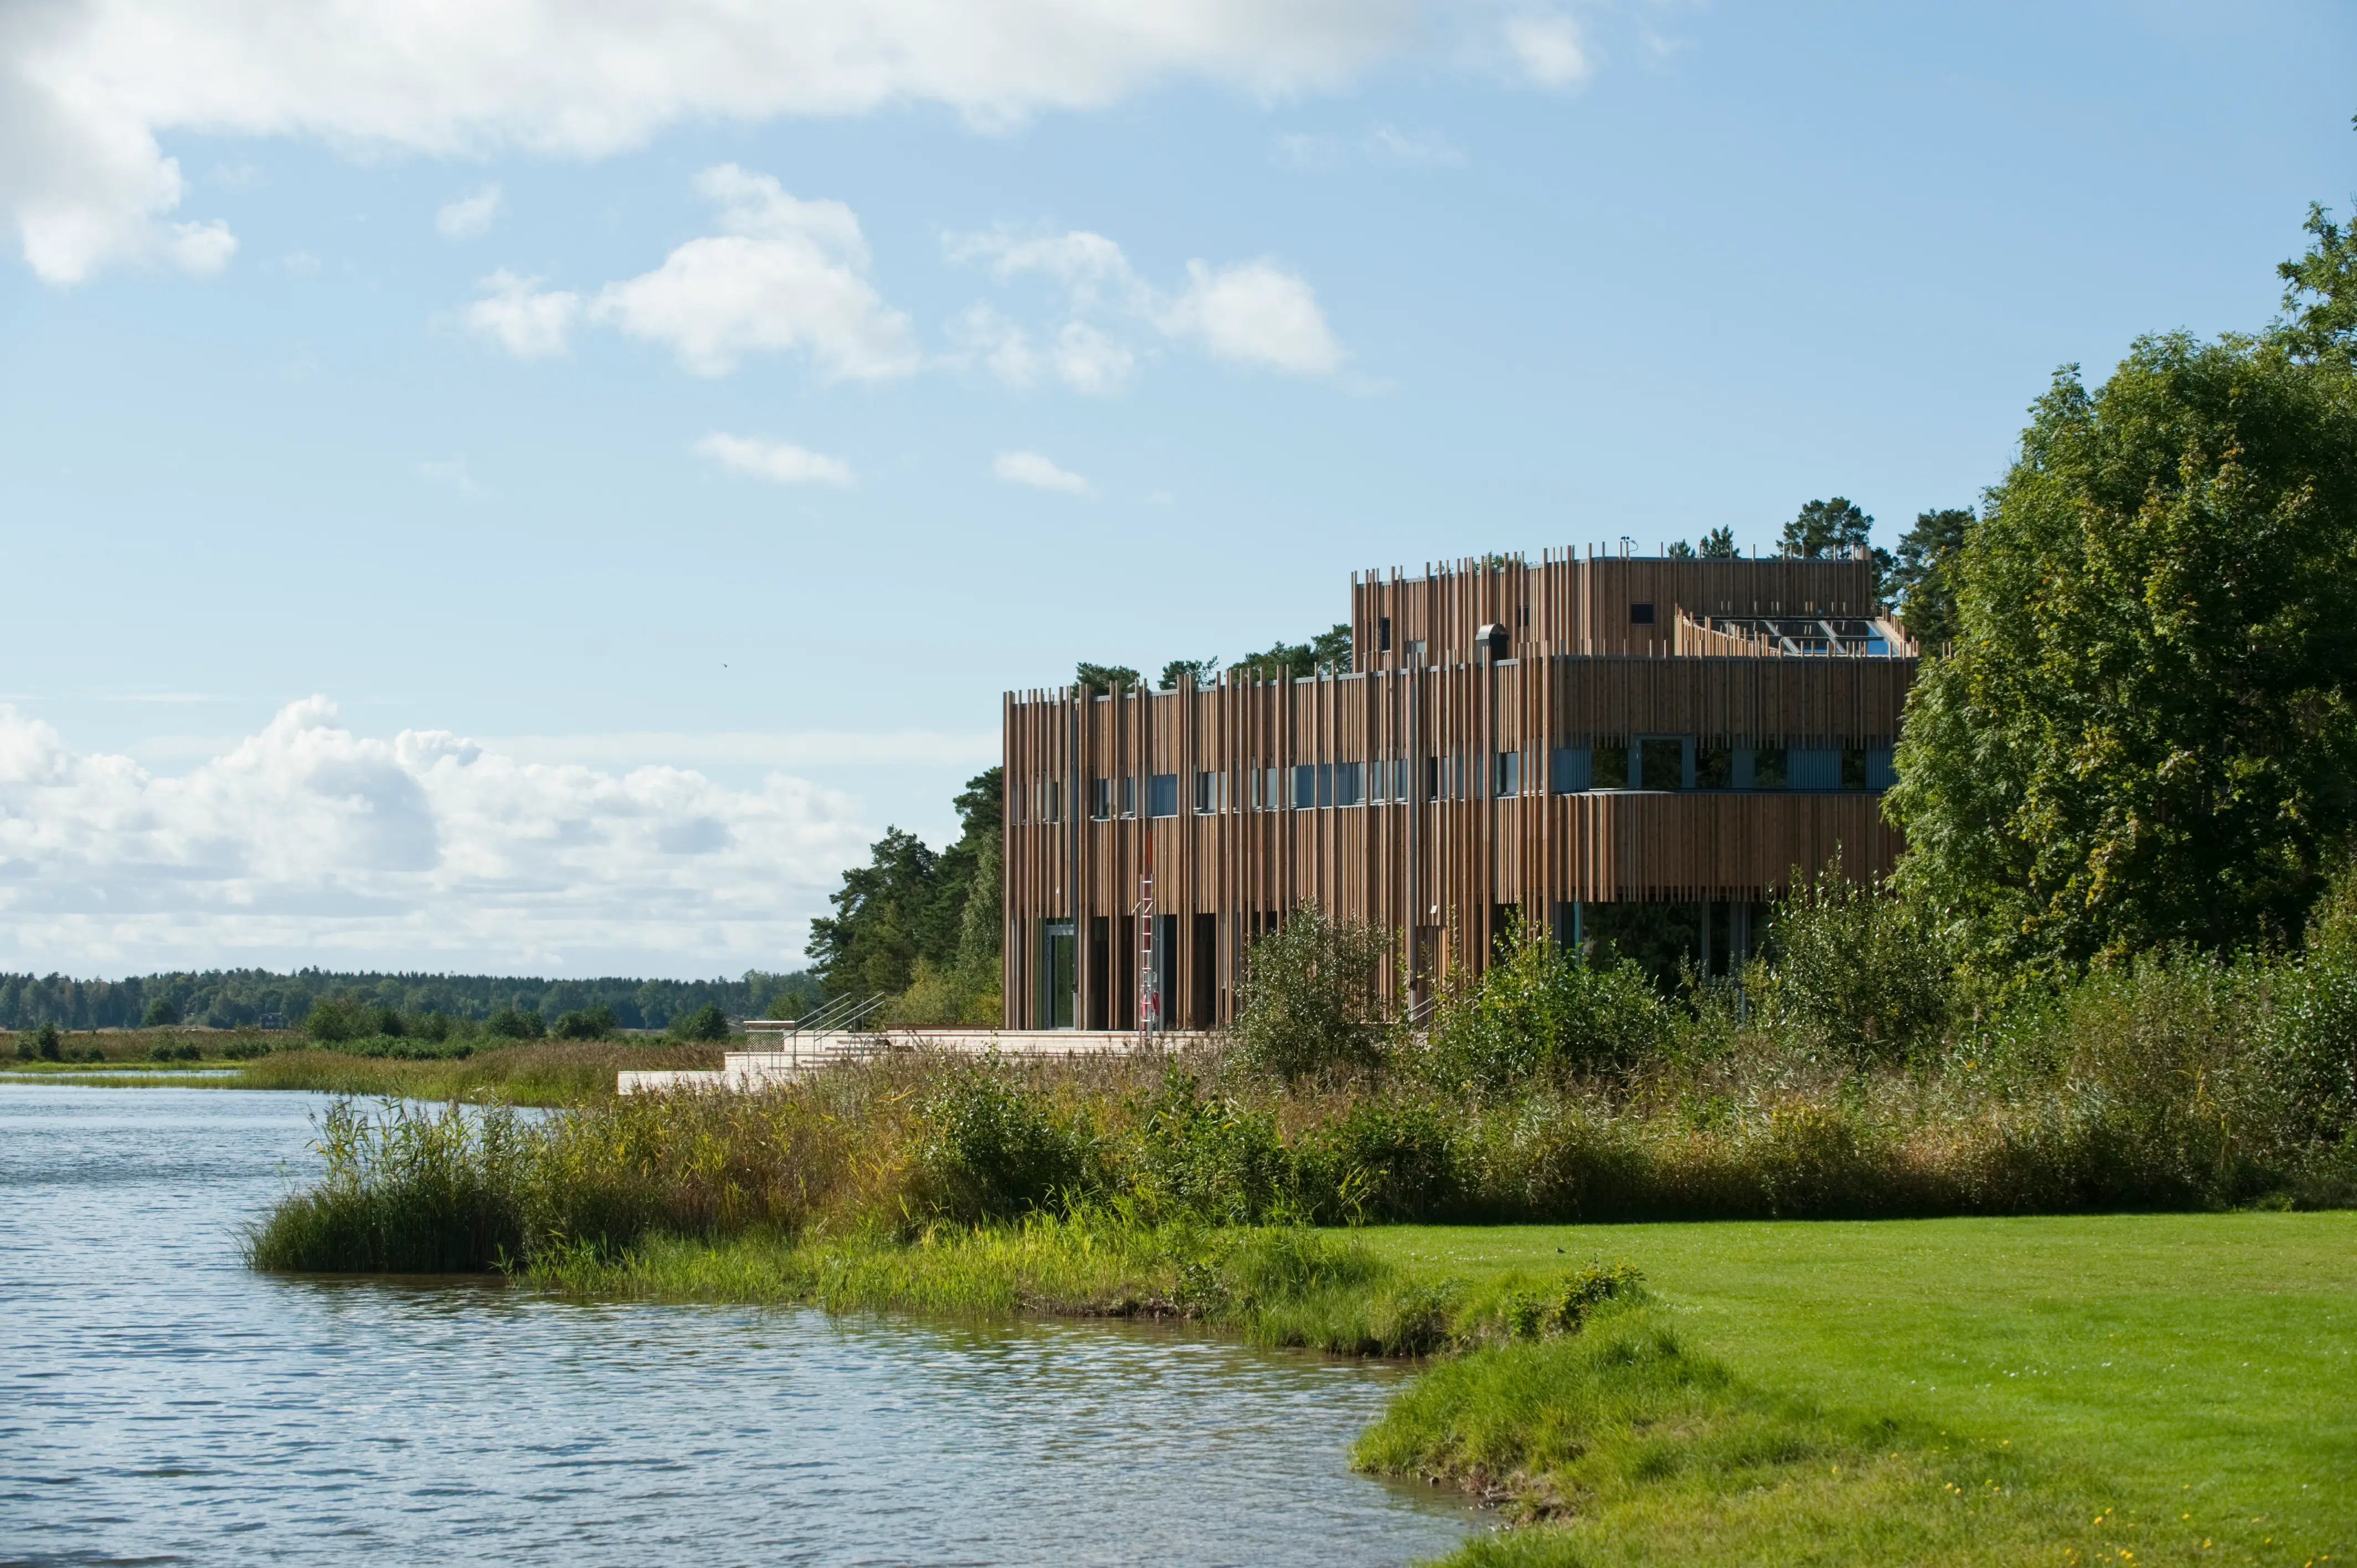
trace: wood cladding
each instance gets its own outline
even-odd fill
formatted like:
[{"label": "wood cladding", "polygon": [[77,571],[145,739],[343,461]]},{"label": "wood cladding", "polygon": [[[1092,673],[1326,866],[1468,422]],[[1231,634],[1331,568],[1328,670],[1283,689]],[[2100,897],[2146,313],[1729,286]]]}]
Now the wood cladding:
[{"label": "wood cladding", "polygon": [[[1515,907],[1544,921],[1560,903],[1763,901],[1839,851],[1854,875],[1886,874],[1900,845],[1867,791],[1554,790],[1555,751],[1675,736],[1696,745],[1856,749],[1890,745],[1916,661],[1907,658],[1672,657],[1680,602],[1663,585],[1710,591],[1727,568],[1761,573],[1769,589],[1863,595],[1793,605],[1841,615],[1871,607],[1871,569],[1854,563],[1564,562],[1554,577],[1525,568],[1426,579],[1425,628],[1480,623],[1534,580],[1559,601],[1539,619],[1554,629],[1646,592],[1663,593],[1648,652],[1563,654],[1272,682],[1227,678],[1211,687],[1098,697],[1072,690],[1010,693],[1006,701],[1005,983],[1008,1027],[1040,1027],[1044,923],[1070,920],[1078,1028],[1134,1027],[1140,876],[1151,862],[1168,1026],[1208,1028],[1229,1018],[1242,952],[1251,938],[1307,900],[1342,918],[1414,932],[1420,966],[1435,975],[1482,961],[1502,911]],[[1387,613],[1415,596],[1359,598],[1419,585],[1394,581],[1354,587],[1354,605]],[[1727,599],[1706,613],[1750,613],[1754,598]],[[1670,567],[1666,578],[1622,569]]]},{"label": "wood cladding", "polygon": [[1445,665],[1472,659],[1476,634],[1484,624],[1505,628],[1513,658],[1566,654],[1668,654],[1676,651],[1678,609],[1695,617],[1822,614],[1866,617],[1876,611],[1877,586],[1873,564],[1864,559],[1689,559],[1607,556],[1546,551],[1536,567],[1519,555],[1468,559],[1426,569],[1422,578],[1372,572],[1354,573],[1351,590],[1354,670],[1361,672],[1406,668],[1410,645],[1422,645],[1424,664]]}]

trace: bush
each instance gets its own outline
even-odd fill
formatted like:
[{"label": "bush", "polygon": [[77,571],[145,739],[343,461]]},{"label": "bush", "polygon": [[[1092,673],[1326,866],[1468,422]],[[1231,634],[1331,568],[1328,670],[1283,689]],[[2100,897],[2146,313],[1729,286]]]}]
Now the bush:
[{"label": "bush", "polygon": [[61,1039],[60,1034],[54,1022],[44,1022],[33,1035],[34,1055],[40,1059],[58,1061],[62,1060]]},{"label": "bush", "polygon": [[692,1012],[673,1019],[666,1033],[675,1041],[711,1043],[726,1041],[730,1037],[729,1021],[716,1004],[707,1004]]},{"label": "bush", "polygon": [[618,1027],[617,1018],[610,1006],[601,1003],[589,1009],[570,1011],[560,1015],[551,1031],[553,1037],[566,1040],[603,1040],[613,1036]]},{"label": "bush", "polygon": [[1060,1119],[1044,1094],[1023,1084],[994,1060],[981,1067],[947,1067],[920,1112],[921,1133],[917,1152],[920,1193],[928,1208],[942,1217],[968,1222],[1009,1218],[1033,1211],[1061,1211],[1092,1188],[1093,1137],[1085,1123]]},{"label": "bush", "polygon": [[375,1011],[353,996],[319,998],[302,1019],[302,1030],[311,1039],[327,1045],[350,1040],[375,1032]]},{"label": "bush", "polygon": [[231,1040],[222,1047],[221,1054],[224,1059],[234,1061],[253,1060],[270,1054],[273,1048],[268,1041],[251,1036],[242,1036]]},{"label": "bush", "polygon": [[1900,898],[1888,886],[1857,884],[1844,875],[1838,855],[1813,878],[1796,883],[1770,917],[1768,937],[1774,965],[1766,972],[1765,998],[1789,1024],[1822,1045],[1857,1061],[1900,1059],[1936,1045],[1952,1011],[1953,968],[1920,904]]},{"label": "bush", "polygon": [[1274,1111],[1230,1097],[1201,1099],[1198,1078],[1180,1068],[1168,1072],[1157,1094],[1146,1101],[1135,1153],[1136,1190],[1158,1211],[1191,1214],[1222,1224],[1256,1223],[1272,1216],[1290,1199],[1294,1186],[1293,1158],[1280,1137]]},{"label": "bush", "polygon": [[1378,1069],[1384,1061],[1390,1026],[1377,989],[1391,940],[1388,933],[1373,927],[1331,920],[1318,906],[1305,903],[1275,930],[1256,940],[1249,949],[1233,1030],[1246,1061],[1263,1070],[1290,1079],[1316,1074],[1351,1073]]},{"label": "bush", "polygon": [[192,1042],[164,1041],[154,1044],[149,1052],[150,1059],[158,1062],[183,1061],[195,1061],[201,1058],[200,1047]]},{"label": "bush", "polygon": [[490,1015],[484,1025],[485,1034],[497,1038],[526,1040],[543,1038],[545,1032],[544,1021],[536,1010],[520,1010],[510,1007],[504,1007]]},{"label": "bush", "polygon": [[148,1028],[178,1026],[182,1021],[181,1012],[169,997],[158,996],[147,1002],[139,1024],[142,1028]]},{"label": "bush", "polygon": [[1419,1063],[1429,1080],[1445,1090],[1498,1092],[1537,1079],[1558,1081],[1577,1073],[1624,1066],[1656,1049],[1667,1033],[1668,1014],[1641,966],[1626,959],[1608,968],[1591,965],[1523,926],[1513,931],[1512,954],[1469,984],[1443,994]]}]

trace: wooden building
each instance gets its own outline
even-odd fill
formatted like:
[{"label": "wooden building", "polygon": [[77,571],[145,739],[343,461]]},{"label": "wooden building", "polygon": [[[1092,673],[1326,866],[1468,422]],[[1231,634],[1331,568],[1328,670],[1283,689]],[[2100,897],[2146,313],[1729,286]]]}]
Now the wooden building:
[{"label": "wooden building", "polygon": [[1005,1022],[1009,1028],[1134,1029],[1144,1006],[1167,1028],[1206,1028],[1229,1020],[1246,945],[1304,902],[1402,934],[1417,990],[1485,959],[1518,917],[1573,943],[1627,905],[1678,905],[1705,967],[1740,960],[1757,907],[1838,853],[1855,875],[1887,873],[1900,845],[1878,811],[1916,650],[1878,608],[1869,561],[1643,558],[1549,552],[1538,562],[1499,556],[1352,578],[1352,670],[1274,682],[1230,672],[1212,685],[1103,693],[1074,688],[1010,693],[1005,701]]}]

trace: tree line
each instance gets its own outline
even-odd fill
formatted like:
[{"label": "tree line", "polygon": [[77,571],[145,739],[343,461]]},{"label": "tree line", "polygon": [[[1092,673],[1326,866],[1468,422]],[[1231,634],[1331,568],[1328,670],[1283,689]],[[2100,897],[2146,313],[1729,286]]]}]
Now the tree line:
[{"label": "tree line", "polygon": [[0,973],[0,1028],[83,1030],[175,1024],[229,1028],[264,1025],[298,1028],[320,1004],[467,1021],[532,1017],[551,1020],[606,1009],[620,1029],[661,1029],[708,1004],[735,1018],[765,1015],[782,1005],[788,1016],[815,1002],[820,983],[806,972],[777,972],[751,970],[736,979],[683,981],[611,977],[567,979],[306,969],[288,973],[255,969],[161,972],[116,980],[78,979],[60,974]]}]

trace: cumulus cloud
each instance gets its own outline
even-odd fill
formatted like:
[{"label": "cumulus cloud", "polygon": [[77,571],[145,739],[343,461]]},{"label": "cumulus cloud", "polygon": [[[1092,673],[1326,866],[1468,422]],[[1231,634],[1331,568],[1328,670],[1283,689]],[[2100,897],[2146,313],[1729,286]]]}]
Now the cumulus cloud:
[{"label": "cumulus cloud", "polygon": [[463,318],[469,330],[498,343],[518,358],[536,360],[564,352],[584,306],[579,295],[568,291],[539,291],[540,277],[521,275],[500,268],[484,278],[477,285],[483,296],[468,307]]},{"label": "cumulus cloud", "polygon": [[1028,451],[1010,451],[998,454],[993,464],[993,474],[1002,481],[1049,490],[1077,495],[1087,495],[1091,489],[1089,482],[1080,475],[1063,469],[1043,455]]},{"label": "cumulus cloud", "polygon": [[1327,374],[1340,369],[1343,357],[1328,327],[1311,288],[1302,278],[1264,260],[1216,270],[1200,261],[1189,262],[1189,286],[1161,313],[1161,326],[1171,335],[1197,339],[1217,358],[1304,374]]},{"label": "cumulus cloud", "polygon": [[389,741],[364,737],[338,725],[333,703],[318,696],[286,706],[263,729],[178,776],[155,776],[125,757],[70,750],[53,728],[0,704],[0,967],[91,969],[328,960],[490,969],[527,967],[716,972],[793,961],[840,867],[860,858],[866,838],[845,797],[780,774],[746,790],[673,767],[623,772],[525,761],[445,732],[406,730]]},{"label": "cumulus cloud", "polygon": [[1011,385],[1029,386],[1049,373],[1075,390],[1100,394],[1119,391],[1135,364],[1136,353],[1090,317],[1198,345],[1216,358],[1300,374],[1331,374],[1346,358],[1327,323],[1310,284],[1268,259],[1217,269],[1200,260],[1188,263],[1188,284],[1174,295],[1159,291],[1139,274],[1116,242],[1090,231],[1024,238],[1002,227],[988,232],[949,236],[943,248],[952,263],[979,263],[1002,283],[1028,274],[1047,277],[1063,289],[1070,317],[1043,346],[1035,346],[1029,334],[988,306],[977,306],[961,319],[957,329],[971,352]]},{"label": "cumulus cloud", "polygon": [[697,441],[693,450],[733,471],[782,484],[823,483],[845,488],[855,483],[853,471],[845,460],[813,452],[793,444],[713,432]]},{"label": "cumulus cloud", "polygon": [[504,203],[502,188],[497,182],[487,184],[470,195],[454,199],[445,204],[437,210],[435,220],[436,230],[446,241],[459,242],[477,238],[489,231]]},{"label": "cumulus cloud", "polygon": [[870,257],[856,215],[840,201],[796,199],[773,178],[727,164],[703,171],[694,180],[696,191],[716,205],[721,234],[689,240],[652,272],[605,287],[589,309],[590,319],[670,348],[688,371],[705,376],[726,375],[748,352],[802,350],[826,379],[880,380],[909,373],[919,361],[908,317],[886,305],[866,275]]},{"label": "cumulus cloud", "polygon": [[110,262],[146,255],[218,266],[228,234],[192,250],[169,229],[187,184],[162,141],[174,134],[303,138],[357,152],[477,157],[511,150],[587,159],[631,149],[675,124],[857,114],[910,103],[943,104],[982,129],[1010,125],[1046,110],[1093,110],[1171,80],[1210,81],[1264,99],[1341,87],[1383,61],[1438,49],[1553,87],[1576,81],[1587,68],[1569,17],[1512,0],[1171,0],[1147,6],[1101,0],[985,0],[945,7],[934,0],[635,0],[583,7],[531,0],[471,0],[465,5],[273,5],[255,0],[15,0],[0,8],[0,199],[28,266],[50,283],[73,284]]}]

